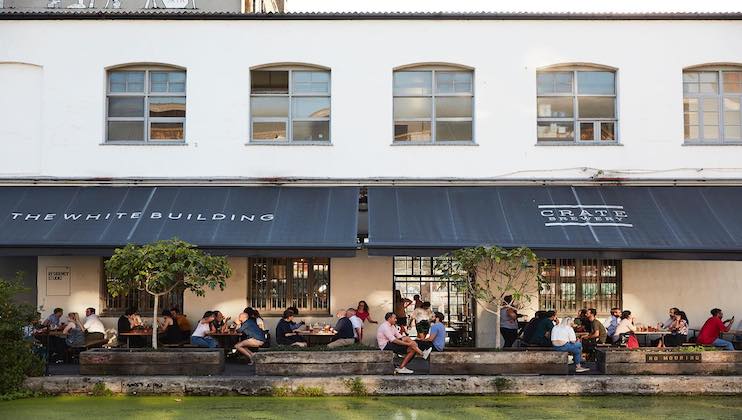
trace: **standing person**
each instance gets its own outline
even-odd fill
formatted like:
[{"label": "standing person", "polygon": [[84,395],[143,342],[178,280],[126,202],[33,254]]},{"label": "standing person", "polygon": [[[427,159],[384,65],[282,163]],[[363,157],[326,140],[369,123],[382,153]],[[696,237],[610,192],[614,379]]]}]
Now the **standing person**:
[{"label": "standing person", "polygon": [[237,351],[247,357],[249,365],[253,363],[252,357],[253,355],[249,348],[259,348],[263,346],[267,339],[264,330],[261,329],[257,323],[257,312],[251,308],[246,308],[246,312],[241,313],[238,320],[241,324],[238,330],[245,338],[233,346]]},{"label": "standing person", "polygon": [[556,351],[571,353],[573,355],[576,371],[578,373],[589,371],[589,369],[582,367],[582,343],[577,340],[574,329],[572,327],[572,320],[569,316],[562,319],[560,324],[554,327],[551,331],[551,343]]},{"label": "standing person", "polygon": [[396,317],[396,323],[400,330],[400,334],[406,334],[407,322],[406,308],[414,302],[404,297],[403,298],[400,290],[394,290],[393,307],[393,311]]},{"label": "standing person", "polygon": [[347,311],[347,316],[351,322],[353,326],[354,332],[354,337],[356,342],[361,343],[363,338],[363,321],[357,316],[356,309],[350,307]]},{"label": "standing person", "polygon": [[83,326],[86,334],[86,342],[90,342],[94,341],[103,340],[105,337],[105,327],[100,319],[96,313],[95,309],[91,307],[88,307],[85,312],[86,316]]},{"label": "standing person", "polygon": [[671,334],[664,337],[664,345],[668,347],[676,347],[681,345],[687,341],[688,331],[688,322],[687,315],[682,311],[676,311],[673,322],[668,328],[671,332]]},{"label": "standing person", "polygon": [[417,294],[413,296],[414,308],[412,309],[416,309],[421,308],[424,302],[421,300],[420,295]]},{"label": "standing person", "polygon": [[620,321],[616,328],[613,335],[613,344],[624,344],[624,340],[627,336],[636,331],[636,327],[634,325],[634,318],[632,315],[631,311],[625,310],[621,313]]},{"label": "standing person", "polygon": [[336,333],[332,340],[328,345],[328,348],[333,348],[355,344],[353,324],[347,316],[347,310],[342,310],[335,313],[338,320],[335,327]]},{"label": "standing person", "polygon": [[705,322],[698,335],[696,342],[703,345],[712,345],[716,347],[721,347],[727,350],[734,350],[734,344],[719,337],[722,332],[728,332],[733,324],[734,317],[722,322],[723,314],[722,310],[718,308],[711,309],[711,317]]},{"label": "standing person", "polygon": [[290,309],[286,309],[283,314],[282,318],[278,323],[276,327],[276,342],[280,345],[288,345],[301,347],[305,347],[308,345],[301,336],[292,327],[294,312]]},{"label": "standing person", "polygon": [[206,311],[196,327],[190,339],[191,344],[199,347],[214,348],[218,347],[218,344],[215,339],[207,335],[210,331],[210,325],[214,318],[214,313],[211,311]]},{"label": "standing person", "polygon": [[419,339],[420,338],[424,338],[428,333],[430,328],[430,322],[434,315],[431,309],[431,302],[423,302],[421,306],[415,309],[412,314],[412,318]]},{"label": "standing person", "polygon": [[518,317],[517,312],[512,305],[512,296],[505,296],[504,301],[508,305],[500,309],[500,333],[504,339],[504,343],[503,347],[508,348],[512,347],[518,336],[518,324],[517,319]]},{"label": "standing person", "polygon": [[57,329],[62,325],[61,318],[63,314],[63,308],[55,308],[53,311],[42,324],[43,326],[47,327],[51,330]]},{"label": "standing person", "polygon": [[186,315],[181,313],[178,307],[171,307],[171,316],[178,326],[181,332],[182,336],[184,340],[188,340],[191,334],[192,326]]},{"label": "standing person", "polygon": [[378,324],[378,322],[373,320],[370,316],[369,308],[367,302],[362,300],[358,304],[356,311],[356,315],[363,321],[367,321],[374,324]]},{"label": "standing person", "polygon": [[420,350],[416,343],[408,337],[403,337],[395,327],[397,320],[395,313],[390,312],[385,315],[385,322],[381,323],[377,331],[377,342],[381,351],[392,351],[396,354],[406,354],[399,367],[395,369],[395,373],[410,374],[414,372],[405,367],[413,357],[417,354],[427,359],[432,349],[428,349],[424,352]]},{"label": "standing person", "polygon": [[432,323],[428,335],[422,340],[417,340],[419,348],[424,351],[431,347],[435,351],[440,352],[444,351],[445,345],[446,331],[444,321],[444,315],[440,312],[434,312],[433,322]]},{"label": "standing person", "polygon": [[179,344],[182,340],[182,336],[179,328],[172,317],[171,311],[164,309],[161,314],[162,316],[162,321],[158,321],[158,339],[164,344]]}]

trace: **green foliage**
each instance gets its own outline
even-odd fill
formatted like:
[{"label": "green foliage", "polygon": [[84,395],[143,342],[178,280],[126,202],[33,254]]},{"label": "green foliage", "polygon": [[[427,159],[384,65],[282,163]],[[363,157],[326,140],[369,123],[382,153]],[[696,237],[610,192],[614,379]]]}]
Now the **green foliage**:
[{"label": "green foliage", "polygon": [[323,345],[308,347],[303,347],[284,345],[273,346],[266,349],[260,349],[260,352],[326,352],[349,351],[367,351],[371,350],[378,351],[378,347],[364,345],[364,344],[355,343],[351,345],[331,348]]},{"label": "green foliage", "polygon": [[98,382],[96,383],[95,383],[90,393],[90,395],[98,397],[105,397],[112,396],[113,392],[109,389],[107,387],[104,382]]},{"label": "green foliage", "polygon": [[514,382],[510,379],[502,377],[496,377],[492,382],[498,392],[500,392],[508,389],[512,387]]},{"label": "green foliage", "polygon": [[697,346],[681,346],[674,349],[672,351],[688,353],[706,352],[713,351],[720,351],[720,349],[712,346],[695,345]]},{"label": "green foliage", "polygon": [[22,383],[27,376],[40,376],[43,371],[43,362],[32,352],[32,343],[25,341],[23,337],[23,328],[29,325],[36,320],[37,314],[35,308],[26,304],[20,304],[15,301],[16,295],[27,290],[22,286],[20,274],[17,279],[9,280],[0,279],[0,342],[2,346],[0,353],[0,389],[0,395],[14,395],[21,391]]},{"label": "green foliage", "polygon": [[35,392],[30,390],[24,389],[5,394],[0,394],[0,402],[5,401],[9,401],[28,398],[38,398],[47,397],[50,395],[40,392]]},{"label": "green foliage", "polygon": [[271,390],[271,395],[274,397],[287,397],[291,395],[291,388],[287,386],[273,386]]},{"label": "green foliage", "polygon": [[293,394],[294,396],[305,397],[321,397],[325,395],[324,388],[320,386],[318,387],[311,387],[307,386],[307,387],[301,385],[296,388]]},{"label": "green foliage", "polygon": [[368,391],[364,383],[360,377],[355,377],[353,378],[345,379],[343,381],[351,396],[364,396],[368,395]]}]

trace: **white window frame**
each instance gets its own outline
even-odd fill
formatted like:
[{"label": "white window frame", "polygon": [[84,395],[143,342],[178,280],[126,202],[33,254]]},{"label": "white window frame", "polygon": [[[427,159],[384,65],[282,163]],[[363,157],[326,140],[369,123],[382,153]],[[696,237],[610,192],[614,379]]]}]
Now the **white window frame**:
[{"label": "white window frame", "polygon": [[[393,85],[392,88],[392,106],[395,98],[431,98],[431,118],[410,118],[396,119],[394,116],[394,109],[392,115],[392,139],[394,145],[419,144],[425,145],[430,144],[444,144],[448,145],[467,144],[475,143],[474,114],[475,116],[475,75],[473,69],[455,68],[424,68],[410,67],[397,70],[394,70],[392,81],[394,80],[394,74],[408,72],[427,72],[431,73],[431,95],[417,95],[395,94]],[[445,117],[441,118],[437,117],[436,108],[436,97],[467,97],[471,98],[472,104],[472,113],[471,117]],[[437,93],[437,73],[467,73],[471,74],[472,82],[472,88],[470,93]],[[395,126],[398,121],[417,122],[430,122],[431,128],[431,140],[397,140],[395,137]],[[471,122],[471,128],[472,138],[468,140],[437,140],[437,121],[446,122]]]},{"label": "white window frame", "polygon": [[[683,133],[684,143],[690,145],[742,145],[742,139],[726,139],[725,120],[724,97],[734,97],[742,103],[742,92],[725,93],[724,88],[723,73],[728,72],[742,72],[742,67],[729,66],[724,68],[716,67],[694,67],[683,71],[683,76],[688,73],[716,73],[717,79],[717,93],[697,93],[686,93],[684,87],[686,81],[682,80],[683,88],[683,108],[686,99],[696,99],[698,102],[698,138],[685,138],[685,128],[686,120],[685,111],[683,111]],[[715,139],[706,140],[704,134],[704,99],[715,99],[717,103],[717,109],[719,114],[718,123],[719,136]],[[738,111],[742,122],[742,105]]]},{"label": "white window frame", "polygon": [[[330,69],[316,68],[277,68],[267,67],[265,68],[252,69],[251,71],[284,71],[288,72],[288,93],[252,93],[252,80],[250,84],[250,106],[249,143],[254,144],[332,144],[332,75]],[[328,98],[330,105],[330,116],[326,118],[293,118],[293,100],[295,97]],[[327,73],[329,77],[327,93],[294,93],[294,73],[301,72],[318,72]],[[266,97],[288,98],[288,117],[254,117],[252,111],[253,102],[251,98]],[[293,140],[293,122],[312,122],[314,121],[327,121],[328,125],[328,138],[325,140]],[[279,140],[253,139],[254,123],[257,122],[283,122],[286,127],[286,139]]]},{"label": "white window frame", "polygon": [[[187,136],[187,87],[188,79],[186,70],[181,68],[161,66],[151,66],[143,67],[138,66],[134,67],[127,67],[115,68],[107,70],[105,79],[106,83],[105,117],[104,134],[106,144],[185,144]],[[183,98],[186,103],[186,117],[150,117],[150,97],[172,97]],[[144,115],[140,117],[109,117],[109,101],[110,97],[144,97]],[[184,92],[151,92],[150,79],[150,74],[160,72],[180,72],[185,73]],[[108,123],[117,121],[143,121],[144,126],[143,135],[143,140],[108,140]],[[111,92],[110,88],[111,84],[110,78],[111,74],[124,72],[144,72],[144,92]],[[183,123],[183,139],[150,139],[151,123]]]},{"label": "white window frame", "polygon": [[[548,73],[572,73],[572,93],[564,93],[539,94],[537,85],[536,105],[537,109],[537,145],[619,145],[619,118],[618,95],[618,72],[614,69],[595,67],[556,67],[537,71],[537,80],[539,74]],[[581,72],[609,72],[614,74],[614,94],[583,94],[579,93],[577,74]],[[587,97],[603,97],[614,98],[614,118],[584,118],[579,116],[578,99]],[[572,97],[573,117],[538,117],[538,98]],[[556,140],[538,137],[538,124],[544,122],[573,123],[573,140]],[[584,123],[593,123],[593,140],[580,140],[580,126]],[[600,128],[602,123],[613,123],[614,140],[601,140],[601,132]]]}]

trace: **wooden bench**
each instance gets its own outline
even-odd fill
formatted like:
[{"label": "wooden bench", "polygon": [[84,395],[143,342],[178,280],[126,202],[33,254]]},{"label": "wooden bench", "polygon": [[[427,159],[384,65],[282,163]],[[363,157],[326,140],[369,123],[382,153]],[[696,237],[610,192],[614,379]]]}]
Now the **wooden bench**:
[{"label": "wooden bench", "polygon": [[516,348],[512,350],[501,351],[494,349],[468,349],[464,351],[448,350],[440,353],[434,352],[430,355],[430,373],[447,375],[458,374],[484,375],[507,374],[554,374],[565,375],[569,373],[568,358],[568,353],[557,351],[550,347],[540,351],[532,348]]},{"label": "wooden bench", "polygon": [[104,338],[105,339],[94,340],[87,342],[82,346],[75,347],[71,347],[67,349],[68,354],[66,356],[67,361],[79,361],[79,356],[81,352],[95,348],[101,348],[108,343],[108,340]]},{"label": "wooden bench", "polygon": [[255,354],[254,358],[256,375],[261,376],[325,376],[348,375],[385,375],[394,373],[393,352],[374,350],[353,350],[343,351],[261,351]]}]

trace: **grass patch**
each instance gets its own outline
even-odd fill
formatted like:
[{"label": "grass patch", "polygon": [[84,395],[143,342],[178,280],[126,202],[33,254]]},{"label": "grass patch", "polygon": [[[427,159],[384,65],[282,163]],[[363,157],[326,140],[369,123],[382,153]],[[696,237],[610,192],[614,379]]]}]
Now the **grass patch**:
[{"label": "grass patch", "polygon": [[307,387],[299,385],[295,390],[288,386],[281,386],[273,387],[271,394],[274,397],[279,397],[283,398],[290,397],[325,397],[325,392],[323,387]]},{"label": "grass patch", "polygon": [[95,383],[90,393],[90,395],[97,397],[109,397],[113,395],[113,392],[109,389],[107,387],[104,382],[98,382],[96,383]]},{"label": "grass patch", "polygon": [[352,396],[364,396],[368,395],[368,391],[364,383],[360,377],[356,377],[352,378],[343,380],[344,384]]}]

